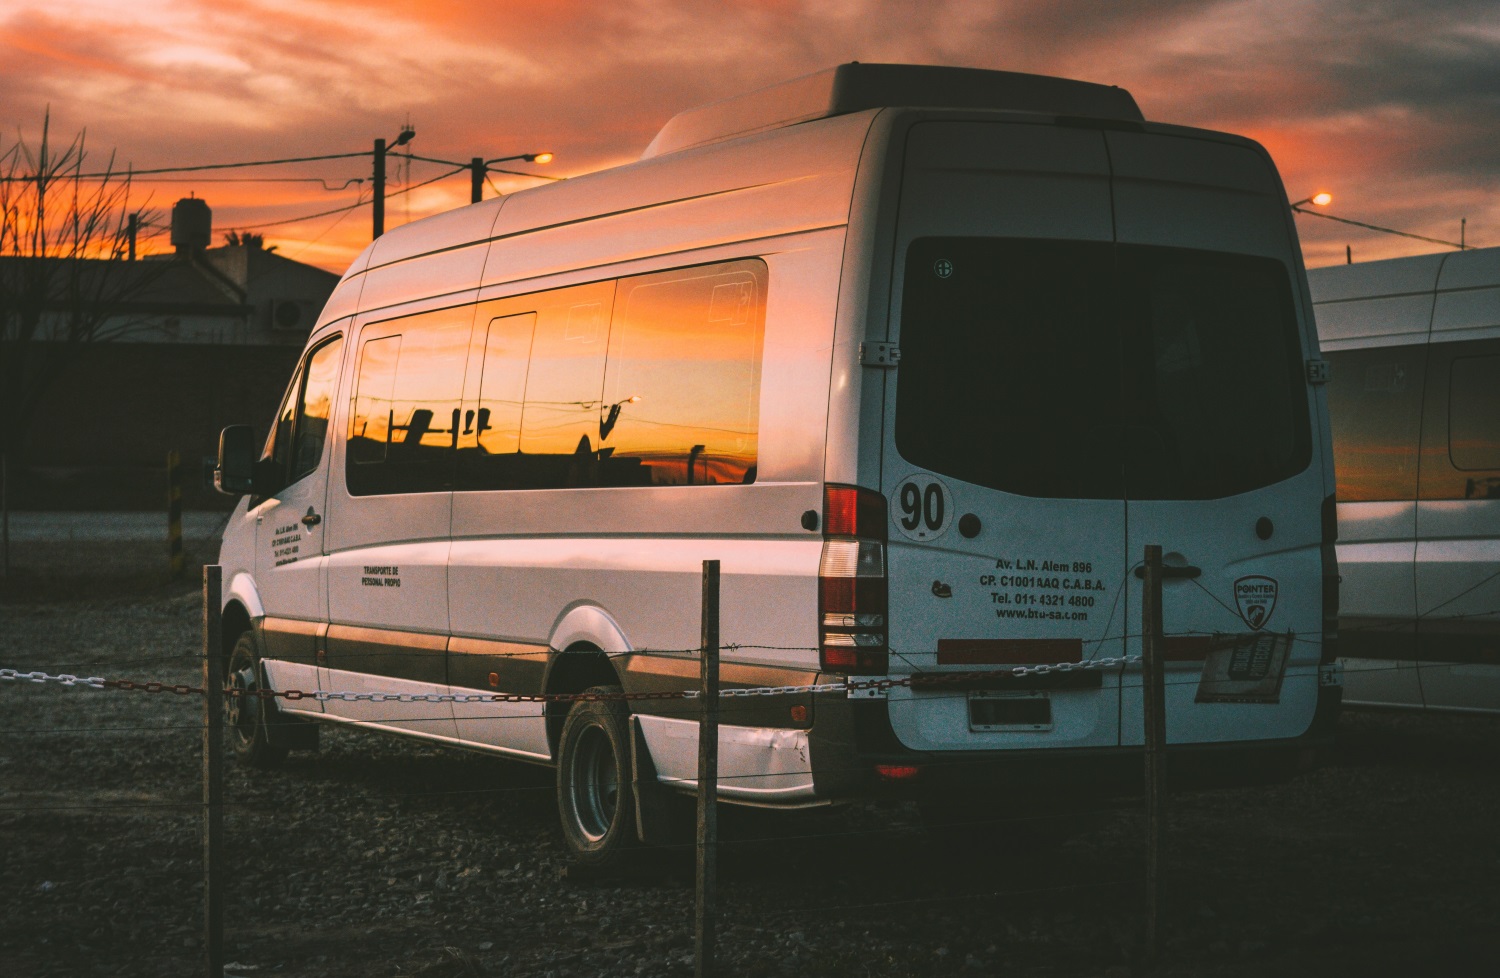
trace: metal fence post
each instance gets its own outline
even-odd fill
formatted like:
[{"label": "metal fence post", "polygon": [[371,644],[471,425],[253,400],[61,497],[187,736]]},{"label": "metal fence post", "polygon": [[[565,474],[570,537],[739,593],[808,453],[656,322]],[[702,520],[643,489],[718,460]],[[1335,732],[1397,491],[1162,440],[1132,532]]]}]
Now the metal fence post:
[{"label": "metal fence post", "polygon": [[1144,719],[1145,822],[1146,832],[1145,902],[1146,906],[1145,939],[1147,960],[1155,960],[1159,950],[1159,895],[1162,857],[1161,846],[1165,817],[1165,695],[1162,657],[1164,642],[1162,608],[1162,548],[1158,545],[1146,545],[1145,552],[1142,609],[1142,700]]},{"label": "metal fence post", "polygon": [[223,678],[221,598],[222,568],[216,564],[203,567],[203,686],[204,690],[203,785],[204,934],[206,975],[210,978],[222,978],[225,957],[223,944],[223,868],[221,864],[223,825]]},{"label": "metal fence post", "polygon": [[718,560],[704,560],[703,565],[700,699],[700,728],[698,770],[698,795],[696,863],[695,972],[696,978],[709,978],[714,972],[714,962],[717,901],[717,853],[718,831],[717,808],[719,693],[719,601],[720,565]]}]

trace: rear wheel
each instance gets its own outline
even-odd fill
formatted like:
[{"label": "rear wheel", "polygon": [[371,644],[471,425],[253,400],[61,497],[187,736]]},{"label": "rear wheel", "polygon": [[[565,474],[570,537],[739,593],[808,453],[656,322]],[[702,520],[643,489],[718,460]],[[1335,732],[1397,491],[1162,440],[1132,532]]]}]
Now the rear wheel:
[{"label": "rear wheel", "polygon": [[[628,712],[621,700],[593,701],[581,700],[573,703],[563,727],[559,743],[557,777],[558,802],[564,839],[576,863],[594,870],[616,866],[635,841],[631,779]],[[591,686],[587,694],[618,694],[620,686]]]},{"label": "rear wheel", "polygon": [[230,654],[224,678],[225,688],[232,694],[225,697],[225,723],[232,747],[237,758],[254,767],[267,768],[275,766],[286,758],[287,749],[270,743],[267,717],[275,708],[269,700],[260,699],[256,694],[262,689],[260,661],[252,633],[242,633]]}]

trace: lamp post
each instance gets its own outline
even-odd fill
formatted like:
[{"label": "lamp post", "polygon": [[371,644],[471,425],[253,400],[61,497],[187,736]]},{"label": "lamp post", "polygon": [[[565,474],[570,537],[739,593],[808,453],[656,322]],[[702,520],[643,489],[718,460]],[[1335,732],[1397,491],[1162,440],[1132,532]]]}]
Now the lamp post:
[{"label": "lamp post", "polygon": [[484,180],[491,164],[510,161],[522,161],[543,164],[550,163],[554,156],[550,151],[540,153],[522,154],[486,160],[480,157],[473,157],[469,164],[471,183],[471,203],[479,203],[482,199],[482,193]]},{"label": "lamp post", "polygon": [[[381,236],[385,228],[385,192],[386,180],[385,165],[387,150],[387,141],[383,139],[375,139],[373,151],[373,217],[372,240]],[[401,130],[391,147],[400,147],[411,141],[415,134],[414,128],[407,126]]]},{"label": "lamp post", "polygon": [[[1296,214],[1305,214],[1365,229],[1404,237],[1463,250],[1469,250],[1466,241],[1466,217],[1461,223],[1460,242],[1455,242],[1426,236],[1309,210],[1301,206],[1310,203],[1321,207],[1330,204],[1333,196],[1326,192],[1319,192],[1310,197],[1290,204],[1290,209]],[[1352,253],[1346,246],[1346,258],[1352,264]]]},{"label": "lamp post", "polygon": [[1291,210],[1302,213],[1301,206],[1309,203],[1321,207],[1329,205],[1332,200],[1332,195],[1325,191],[1314,194],[1302,200],[1289,204]]},{"label": "lamp post", "polygon": [[614,403],[609,406],[606,416],[600,423],[600,441],[607,439],[617,423],[624,405],[638,403],[642,398],[638,395],[632,395],[625,399]]}]

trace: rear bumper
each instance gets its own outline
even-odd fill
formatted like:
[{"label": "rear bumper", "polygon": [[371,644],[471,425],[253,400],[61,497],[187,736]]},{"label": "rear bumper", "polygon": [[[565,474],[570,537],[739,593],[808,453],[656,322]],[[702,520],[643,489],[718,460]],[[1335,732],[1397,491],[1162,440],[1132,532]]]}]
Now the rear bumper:
[{"label": "rear bumper", "polygon": [[[1109,748],[923,752],[905,748],[893,733],[885,699],[849,700],[839,693],[818,702],[809,741],[815,794],[832,799],[889,795],[899,796],[936,791],[981,791],[1002,786],[1111,795],[1139,794],[1143,787],[1144,748],[1138,746]],[[1333,740],[1342,692],[1339,686],[1321,686],[1314,718],[1302,735],[1288,739],[1167,745],[1166,771],[1173,785],[1242,785],[1281,780],[1317,765]],[[877,765],[917,766],[921,773],[897,782],[886,781],[876,772]]]}]

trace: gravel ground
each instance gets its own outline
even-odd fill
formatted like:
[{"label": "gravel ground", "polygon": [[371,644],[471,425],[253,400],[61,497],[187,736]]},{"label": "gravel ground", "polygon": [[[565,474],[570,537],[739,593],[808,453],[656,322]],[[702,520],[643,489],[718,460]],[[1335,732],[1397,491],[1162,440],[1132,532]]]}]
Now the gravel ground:
[{"label": "gravel ground", "polygon": [[[910,806],[873,804],[793,815],[726,811],[719,953],[721,975],[1041,975],[1046,976],[1491,974],[1500,949],[1500,718],[1346,712],[1329,762],[1282,785],[1173,794],[1166,866],[1163,953],[1154,965],[1139,960],[1142,822],[1134,805],[1101,812],[1090,830],[1049,853],[1007,846],[1005,823],[986,852],[940,844],[919,829]],[[692,974],[693,875],[690,851],[651,850],[629,876],[589,880],[568,874],[556,823],[551,771],[343,729],[327,729],[320,753],[296,755],[273,773],[228,766],[226,879],[229,976],[667,976]],[[0,682],[0,972],[7,976],[201,975],[201,702],[195,697]],[[58,578],[0,589],[0,667],[196,683],[201,614],[196,591],[149,582],[86,590],[93,600],[67,600],[77,590]]]}]

